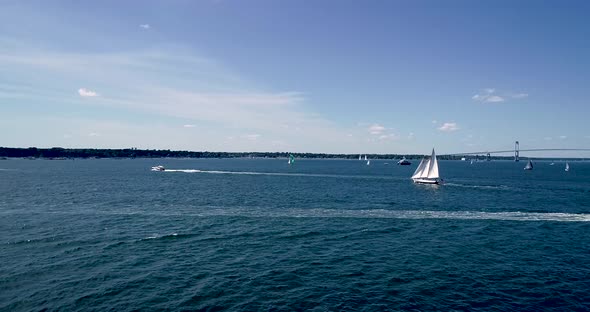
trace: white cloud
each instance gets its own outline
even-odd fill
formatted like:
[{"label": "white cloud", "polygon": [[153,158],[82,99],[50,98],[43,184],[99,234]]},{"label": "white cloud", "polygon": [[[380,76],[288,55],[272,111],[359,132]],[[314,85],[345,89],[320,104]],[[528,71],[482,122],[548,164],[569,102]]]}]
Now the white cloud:
[{"label": "white cloud", "polygon": [[379,135],[383,133],[386,129],[386,128],[378,124],[372,124],[368,129],[369,133],[373,135]]},{"label": "white cloud", "polygon": [[80,88],[78,91],[79,95],[83,97],[96,97],[100,95],[95,92],[96,91],[89,90],[85,88]]},{"label": "white cloud", "polygon": [[139,27],[145,29],[149,29],[151,28],[149,24],[140,24]]},{"label": "white cloud", "polygon": [[397,134],[392,133],[388,134],[384,134],[379,136],[379,140],[396,140],[400,138],[396,135]]},{"label": "white cloud", "polygon": [[567,136],[563,135],[558,137],[561,139],[563,140],[568,138],[567,137]]},{"label": "white cloud", "polygon": [[447,122],[442,125],[442,126],[437,129],[444,132],[452,132],[458,130],[459,130],[458,124],[454,123]]},{"label": "white cloud", "polygon": [[499,96],[496,92],[496,89],[490,88],[486,88],[479,93],[472,96],[473,100],[482,102],[493,103],[505,102],[508,98],[515,99],[522,99],[528,97],[528,93],[518,93],[514,94],[508,93],[501,93]]},{"label": "white cloud", "polygon": [[493,102],[491,103],[498,102],[504,102],[505,100],[504,98],[496,95],[492,95],[488,97],[483,101],[488,102]]},{"label": "white cloud", "polygon": [[437,122],[437,120],[432,120],[432,124],[436,124]]},{"label": "white cloud", "polygon": [[260,134],[245,134],[247,135],[243,135],[242,138],[252,141],[258,140],[261,136]]},{"label": "white cloud", "polygon": [[186,124],[182,126],[185,128],[194,128],[197,126],[193,124]]}]

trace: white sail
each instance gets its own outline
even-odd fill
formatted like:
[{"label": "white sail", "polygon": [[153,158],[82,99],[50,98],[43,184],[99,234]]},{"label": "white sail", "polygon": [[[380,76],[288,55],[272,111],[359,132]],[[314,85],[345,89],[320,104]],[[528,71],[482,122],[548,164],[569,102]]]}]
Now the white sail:
[{"label": "white sail", "polygon": [[566,162],[566,164],[565,171],[569,171],[570,170],[569,163]]},{"label": "white sail", "polygon": [[362,156],[360,154],[358,160],[362,160]]},{"label": "white sail", "polygon": [[434,149],[433,148],[430,163],[430,167],[427,176],[427,178],[434,179],[438,179],[439,177],[439,173],[438,164]]},{"label": "white sail", "polygon": [[367,163],[365,164],[370,165],[370,160],[367,160]]},{"label": "white sail", "polygon": [[419,179],[420,178],[426,178],[428,177],[428,173],[430,169],[431,165],[431,159],[427,159],[425,162],[424,168],[423,169],[420,173]]},{"label": "white sail", "polygon": [[527,170],[531,170],[533,169],[533,165],[531,160],[530,159],[524,169]]},{"label": "white sail", "polygon": [[367,155],[365,155],[364,158],[364,160],[368,160],[367,157]]},{"label": "white sail", "polygon": [[423,158],[418,166],[416,170],[412,176],[413,179],[420,178],[420,176],[426,165],[425,159]]}]

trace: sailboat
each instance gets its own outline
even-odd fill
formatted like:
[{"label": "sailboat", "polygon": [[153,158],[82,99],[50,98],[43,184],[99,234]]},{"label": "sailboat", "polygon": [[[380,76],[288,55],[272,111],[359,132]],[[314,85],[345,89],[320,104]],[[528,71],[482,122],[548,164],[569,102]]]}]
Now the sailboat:
[{"label": "sailboat", "polygon": [[531,160],[529,160],[527,164],[524,168],[524,170],[531,170],[533,169],[533,165]]},{"label": "sailboat", "polygon": [[365,155],[364,158],[364,160],[368,160],[367,155]]},{"label": "sailboat", "polygon": [[438,184],[442,182],[442,179],[440,179],[437,158],[433,148],[430,158],[424,157],[414,173],[411,178],[415,183],[432,184]]},{"label": "sailboat", "polygon": [[370,160],[367,160],[366,166],[367,164],[367,166],[370,165]]},{"label": "sailboat", "polygon": [[360,154],[358,160],[362,160],[362,156]]},{"label": "sailboat", "polygon": [[566,164],[565,170],[566,172],[570,170],[569,164],[567,161]]},{"label": "sailboat", "polygon": [[295,158],[293,154],[289,154],[288,164],[290,165],[294,163],[295,162]]}]

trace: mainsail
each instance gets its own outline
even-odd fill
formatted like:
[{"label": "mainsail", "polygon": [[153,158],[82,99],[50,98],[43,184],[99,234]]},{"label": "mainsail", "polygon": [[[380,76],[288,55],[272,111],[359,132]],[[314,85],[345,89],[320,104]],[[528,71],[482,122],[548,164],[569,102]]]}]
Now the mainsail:
[{"label": "mainsail", "polygon": [[295,162],[295,158],[293,154],[289,154],[289,157],[288,164],[293,164]]},{"label": "mainsail", "polygon": [[439,177],[439,173],[438,164],[434,149],[433,148],[432,153],[430,160],[430,167],[428,173],[427,178],[432,179],[438,179]]}]

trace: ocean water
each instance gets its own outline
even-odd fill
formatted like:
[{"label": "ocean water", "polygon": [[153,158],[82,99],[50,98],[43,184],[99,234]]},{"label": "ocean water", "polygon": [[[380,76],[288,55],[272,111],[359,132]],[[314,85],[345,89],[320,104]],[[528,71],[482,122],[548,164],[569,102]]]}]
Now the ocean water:
[{"label": "ocean water", "polygon": [[[416,166],[396,166],[394,161],[373,160],[370,167],[357,160],[298,160],[290,167],[284,159],[107,159],[99,160],[0,160],[0,311],[76,310],[125,311],[137,310],[270,311],[301,310],[326,311],[449,310],[488,311],[590,310],[590,162],[571,162],[571,172],[564,172],[564,163],[536,162],[534,171],[523,171],[524,163],[439,161],[440,170],[447,183],[441,186],[414,185],[409,178]],[[161,164],[172,170],[152,173],[149,167]]]}]

